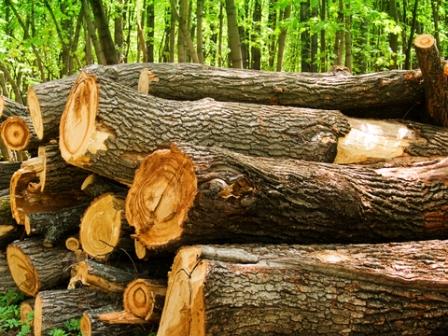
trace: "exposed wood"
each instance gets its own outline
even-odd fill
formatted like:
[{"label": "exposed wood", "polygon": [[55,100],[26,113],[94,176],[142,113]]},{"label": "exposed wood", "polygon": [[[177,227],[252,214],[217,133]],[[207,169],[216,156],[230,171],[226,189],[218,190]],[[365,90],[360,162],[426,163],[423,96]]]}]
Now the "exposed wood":
[{"label": "exposed wood", "polygon": [[30,299],[28,299],[21,302],[20,307],[20,320],[22,324],[27,324],[31,327],[33,326],[34,304],[34,298]]},{"label": "exposed wood", "polygon": [[0,292],[3,293],[9,290],[13,290],[17,289],[16,284],[13,279],[9,270],[8,265],[6,259],[6,255],[4,252],[0,251]]},{"label": "exposed wood", "polygon": [[[81,319],[80,326],[81,334],[84,336],[103,336],[105,335],[112,336],[147,335],[154,327],[144,320],[138,318],[126,312],[121,312],[121,306],[109,305],[101,308],[87,310],[83,315]],[[111,323],[111,316],[115,317],[114,323]],[[119,316],[119,320],[115,319]]]},{"label": "exposed wood", "polygon": [[448,246],[446,241],[429,241],[390,244],[306,246],[277,245],[259,246],[197,246],[181,248],[176,257],[169,280],[166,302],[157,336],[246,335],[306,335],[313,334],[334,335],[338,334],[389,335],[431,335],[447,328],[448,303],[446,273],[448,269],[447,257]]},{"label": "exposed wood", "polygon": [[444,65],[440,60],[440,55],[438,50],[436,41],[433,36],[426,34],[416,36],[414,44],[419,63],[424,80],[424,84],[426,101],[426,112],[435,120],[437,124],[447,127],[448,125],[448,93],[447,86],[448,82],[447,78],[448,74],[444,70]]},{"label": "exposed wood", "polygon": [[14,162],[0,161],[0,190],[6,189],[9,188],[10,184],[10,180],[14,172],[18,170],[20,168],[21,164],[20,162]]},{"label": "exposed wood", "polygon": [[81,186],[81,190],[85,193],[93,198],[99,197],[103,194],[108,193],[114,193],[124,195],[127,193],[127,188],[120,184],[112,180],[94,174],[90,174],[90,175],[86,177]]},{"label": "exposed wood", "polygon": [[163,281],[158,281],[150,279],[139,278],[129,283],[126,288],[123,295],[123,303],[125,310],[136,316],[148,321],[158,321],[161,315],[165,298],[167,284]]},{"label": "exposed wood", "polygon": [[107,292],[123,293],[127,284],[136,278],[137,274],[125,269],[99,263],[92,260],[86,259],[86,260],[79,262],[72,267],[71,278],[69,288],[75,288],[78,283],[87,286],[92,287],[97,290],[101,290]]},{"label": "exposed wood", "polygon": [[26,116],[24,117],[9,117],[4,121],[2,123],[0,127],[0,136],[2,141],[8,149],[16,151],[31,150],[38,148],[39,142],[33,128],[32,123],[30,117]]},{"label": "exposed wood", "polygon": [[93,291],[84,287],[79,289],[63,290],[55,290],[41,291],[36,298],[34,308],[34,316],[33,327],[35,336],[41,336],[48,335],[52,328],[62,328],[66,322],[72,319],[80,319],[84,311],[97,308],[118,302],[119,297],[114,295]]},{"label": "exposed wood", "polygon": [[65,242],[65,246],[68,250],[73,252],[77,251],[81,249],[81,245],[78,237],[71,236],[73,237],[68,237]]},{"label": "exposed wood", "polygon": [[15,116],[23,117],[28,115],[27,107],[14,101],[4,96],[0,96],[0,122],[1,122],[8,118],[8,117]]},{"label": "exposed wood", "polygon": [[129,249],[134,245],[130,236],[131,229],[126,221],[124,213],[124,197],[108,193],[102,195],[94,200],[89,206],[83,216],[80,225],[80,240],[83,250],[90,256],[101,261],[107,259],[113,252],[117,252],[121,248]]},{"label": "exposed wood", "polygon": [[403,240],[443,239],[448,237],[448,227],[445,219],[448,214],[447,158],[419,163],[406,167],[377,169],[302,161],[251,157],[221,149],[183,145],[179,148],[174,147],[156,151],[145,159],[136,173],[135,179],[126,199],[126,216],[130,225],[135,228],[137,239],[148,248],[156,250],[173,249],[180,245],[198,242],[293,242],[301,243],[320,242],[375,242]]},{"label": "exposed wood", "polygon": [[[13,224],[11,225],[6,225],[0,224],[0,249],[4,249],[8,244],[17,239],[19,239],[24,236],[22,228],[21,227]],[[0,221],[2,220],[0,217]]]},{"label": "exposed wood", "polygon": [[18,288],[24,293],[29,296],[35,296],[39,291],[52,288],[69,279],[69,267],[74,261],[74,256],[72,252],[61,248],[52,248],[50,249],[43,247],[41,239],[25,239],[27,240],[17,241],[9,245],[7,249],[7,261],[12,276]]}]

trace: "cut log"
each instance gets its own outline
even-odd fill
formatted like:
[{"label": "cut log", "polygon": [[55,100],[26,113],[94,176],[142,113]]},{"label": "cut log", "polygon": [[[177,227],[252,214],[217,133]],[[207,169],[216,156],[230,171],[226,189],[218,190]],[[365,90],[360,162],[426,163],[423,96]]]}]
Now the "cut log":
[{"label": "cut log", "polygon": [[17,241],[9,245],[7,249],[7,261],[12,276],[18,288],[24,293],[29,296],[35,296],[41,290],[53,288],[59,284],[69,279],[70,275],[69,267],[74,261],[74,256],[72,252],[61,248],[53,248],[49,249],[42,246],[42,241],[38,239],[28,239],[21,241]]},{"label": "cut log", "polygon": [[192,102],[171,101],[139,94],[127,88],[101,77],[83,73],[79,77],[70,95],[60,123],[60,147],[63,158],[68,162],[125,184],[131,184],[135,170],[141,159],[159,146],[175,139],[189,141],[203,145],[218,145],[257,156],[290,157],[332,162],[336,154],[336,144],[339,137],[348,133],[350,126],[345,117],[337,111],[327,111],[275,106],[262,106],[253,104],[223,103],[208,99]]},{"label": "cut log", "polygon": [[32,123],[30,117],[26,116],[27,117],[9,117],[4,121],[2,123],[0,129],[0,135],[1,139],[5,145],[8,149],[16,151],[31,150],[37,149],[39,145],[39,141],[33,129]]},{"label": "cut log", "polygon": [[129,224],[135,228],[137,239],[149,249],[160,250],[177,248],[181,244],[188,244],[196,242],[294,242],[301,243],[324,242],[376,242],[448,238],[448,226],[445,219],[448,214],[447,158],[426,162],[403,168],[390,168],[374,169],[313,162],[250,157],[225,150],[184,145],[156,151],[142,162],[126,200],[126,216]]},{"label": "cut log", "polygon": [[86,260],[79,262],[72,267],[71,278],[69,288],[75,288],[79,282],[83,285],[93,287],[93,288],[107,292],[123,293],[128,283],[135,279],[138,275],[134,272],[125,269],[99,263],[92,260],[86,259]]},{"label": "cut log", "polygon": [[447,89],[448,81],[447,79],[448,73],[445,69],[446,65],[444,66],[441,61],[436,41],[433,36],[426,34],[416,36],[414,43],[415,48],[424,81],[424,85],[426,102],[426,110],[430,117],[440,125],[448,127],[448,93]]},{"label": "cut log", "polygon": [[24,225],[27,235],[42,235],[44,238],[43,243],[45,247],[51,247],[56,243],[70,234],[78,231],[82,216],[89,203],[83,203],[81,204],[52,211],[41,211],[29,213],[25,215]]},{"label": "cut log", "polygon": [[129,283],[126,288],[123,295],[123,303],[125,310],[145,320],[158,321],[161,315],[166,294],[167,283],[163,281],[157,281],[150,279],[144,279],[140,278]]},{"label": "cut log", "polygon": [[[28,89],[27,102],[31,117],[38,139],[46,142],[52,139],[57,139],[59,135],[59,121],[71,89],[76,79],[76,75],[67,78],[56,80],[34,85]],[[140,63],[135,64],[123,64],[106,67],[96,65],[85,68],[84,71],[91,73],[96,73],[127,86],[137,89],[140,72],[145,66]]]},{"label": "cut log", "polygon": [[43,291],[38,294],[35,301],[34,310],[34,316],[33,327],[35,336],[48,335],[51,329],[63,327],[66,322],[72,319],[80,319],[84,311],[97,308],[118,302],[119,296],[97,292],[88,289],[82,288],[81,289],[61,290],[53,290]]},{"label": "cut log", "polygon": [[28,116],[28,112],[27,107],[23,105],[12,100],[4,96],[0,96],[0,123],[9,117],[13,116],[17,116],[21,117]]},{"label": "cut log", "polygon": [[6,254],[4,252],[0,251],[0,293],[3,293],[8,291],[9,290],[13,290],[17,289],[16,284],[13,279],[9,270],[6,258]]},{"label": "cut log", "polygon": [[22,301],[20,305],[20,320],[22,324],[27,324],[31,327],[33,326],[34,306],[34,299],[29,299]]},{"label": "cut log", "polygon": [[358,245],[298,246],[274,245],[268,246],[196,246],[182,248],[176,256],[169,279],[167,296],[157,336],[246,335],[334,335],[339,334],[386,335],[430,335],[448,329],[448,283],[446,279],[448,245],[446,240],[387,244]]},{"label": "cut log", "polygon": [[102,194],[111,193],[124,195],[127,193],[128,189],[121,184],[109,179],[99,176],[100,175],[91,174],[84,180],[81,186],[81,190],[91,197],[94,198],[101,196]]},{"label": "cut log", "polygon": [[[80,328],[82,336],[102,336],[106,335],[111,336],[149,335],[147,334],[154,330],[154,326],[147,323],[147,321],[140,319],[126,312],[122,312],[120,306],[109,305],[101,308],[89,310],[84,313],[81,319]],[[110,323],[112,322],[120,322],[118,323]]]},{"label": "cut log", "polygon": [[14,225],[0,225],[0,249],[2,250],[10,243],[15,240],[20,238],[23,234],[23,229],[22,231],[20,226]]},{"label": "cut log", "polygon": [[124,196],[107,193],[97,198],[89,205],[82,218],[80,225],[80,240],[83,250],[90,256],[98,260],[107,260],[112,253],[117,252],[121,249],[130,250],[133,246],[133,242],[130,236],[131,229],[125,218],[124,211]]},{"label": "cut log", "polygon": [[0,225],[6,225],[11,226],[15,223],[12,217],[11,209],[10,204],[10,198],[8,194],[6,195],[0,196]]},{"label": "cut log", "polygon": [[15,171],[16,171],[20,168],[21,164],[20,162],[12,162],[0,161],[0,190],[7,189],[9,188],[10,184],[10,180]]},{"label": "cut log", "polygon": [[417,102],[423,102],[423,93],[421,73],[417,70],[399,71],[391,71],[351,76],[319,75],[321,74],[274,72],[217,68],[202,65],[186,64],[151,64],[142,72],[139,83],[139,91],[168,99],[193,100],[210,97],[220,101],[234,101],[263,104],[274,104],[316,108],[321,109],[338,109],[346,113],[363,117],[403,117],[408,111],[410,107],[415,106]]},{"label": "cut log", "polygon": [[71,236],[73,237],[68,237],[65,242],[65,245],[68,250],[73,252],[77,251],[81,249],[81,243],[80,245],[79,237],[77,237]]}]

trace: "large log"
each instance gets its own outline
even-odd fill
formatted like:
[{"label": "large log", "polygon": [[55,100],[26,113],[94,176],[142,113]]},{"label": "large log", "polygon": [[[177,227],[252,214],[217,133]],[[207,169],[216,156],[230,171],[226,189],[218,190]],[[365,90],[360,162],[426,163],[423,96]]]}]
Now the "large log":
[{"label": "large log", "polygon": [[69,267],[74,261],[74,257],[73,253],[62,248],[46,248],[42,246],[42,241],[38,239],[25,239],[27,240],[17,241],[9,245],[7,249],[7,261],[12,276],[18,288],[24,293],[29,296],[35,296],[40,290],[51,289],[69,279],[70,275]]},{"label": "large log", "polygon": [[27,116],[23,117],[9,117],[1,123],[0,130],[0,135],[1,139],[7,148],[14,151],[20,151],[27,150],[31,151],[36,149],[39,145],[39,141],[33,129],[32,123],[30,117]]},{"label": "large log", "polygon": [[448,241],[428,241],[388,244],[299,246],[294,245],[240,246],[233,247],[219,246],[195,246],[182,248],[177,254],[170,274],[166,301],[157,336],[243,335],[247,336],[278,335],[432,335],[448,329],[448,284],[446,280]]},{"label": "large log", "polygon": [[[28,89],[27,102],[31,117],[38,139],[46,142],[52,139],[58,138],[59,126],[59,121],[71,89],[76,79],[75,75],[70,77],[38,84],[32,86]],[[90,66],[83,70],[90,73],[96,73],[127,86],[137,89],[140,72],[144,67],[144,64],[138,63],[134,64],[122,64],[105,67],[96,65]]]},{"label": "large log", "polygon": [[15,171],[16,171],[20,168],[21,164],[20,162],[14,162],[0,161],[0,190],[6,189],[9,188],[10,182],[10,180]]},{"label": "large log", "polygon": [[161,315],[166,294],[166,288],[167,286],[166,281],[140,278],[129,283],[126,288],[123,294],[123,305],[125,310],[140,318],[145,320],[158,321]]},{"label": "large log", "polygon": [[414,43],[415,48],[424,81],[426,109],[429,116],[440,125],[448,127],[448,93],[447,88],[448,82],[447,78],[448,74],[448,66],[444,63],[441,62],[439,53],[436,41],[433,36],[426,34],[416,36]]},{"label": "large log", "polygon": [[84,311],[97,308],[111,304],[115,304],[119,302],[119,296],[97,292],[84,288],[79,289],[63,290],[55,290],[41,291],[36,298],[34,308],[34,316],[33,327],[35,336],[44,336],[49,334],[51,329],[63,327],[66,322],[73,319],[80,319]]},{"label": "large log", "polygon": [[415,164],[408,167],[375,169],[357,166],[348,166],[296,160],[284,160],[265,158],[255,158],[221,149],[183,145],[156,151],[145,159],[138,170],[126,200],[126,216],[129,224],[135,228],[136,238],[150,249],[159,250],[176,248],[181,244],[218,241],[247,242],[295,242],[299,243],[322,242],[373,242],[448,238],[448,227],[446,220],[448,213],[447,158]]},{"label": "large log", "polygon": [[8,265],[6,259],[6,255],[4,252],[0,251],[0,293],[3,293],[8,291],[9,290],[13,290],[17,288],[15,283],[8,268]]},{"label": "large log", "polygon": [[170,99],[193,100],[210,97],[220,101],[234,101],[264,104],[274,104],[316,108],[321,109],[338,109],[346,113],[363,117],[367,115],[374,117],[403,117],[410,108],[423,101],[423,93],[421,73],[417,70],[401,71],[391,71],[351,76],[324,75],[305,73],[292,73],[216,68],[202,65],[190,64],[148,64],[147,69],[143,70],[141,76],[139,84],[139,90],[157,96]]}]

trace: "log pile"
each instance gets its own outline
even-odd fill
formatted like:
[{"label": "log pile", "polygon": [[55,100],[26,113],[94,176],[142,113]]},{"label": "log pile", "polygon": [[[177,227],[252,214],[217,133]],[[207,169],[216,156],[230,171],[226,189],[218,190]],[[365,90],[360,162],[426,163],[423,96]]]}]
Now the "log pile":
[{"label": "log pile", "polygon": [[365,75],[301,74],[222,69],[192,64],[126,64],[88,67],[73,77],[35,85],[29,89],[27,108],[4,97],[0,100],[0,151],[0,291],[15,287],[30,298],[22,303],[23,321],[32,309],[34,336],[47,335],[70,319],[79,319],[82,335],[141,335],[155,330],[159,336],[356,334],[425,335],[442,333],[448,329],[448,132],[444,85],[447,75],[432,39],[424,34],[415,40],[421,70],[393,71]]}]

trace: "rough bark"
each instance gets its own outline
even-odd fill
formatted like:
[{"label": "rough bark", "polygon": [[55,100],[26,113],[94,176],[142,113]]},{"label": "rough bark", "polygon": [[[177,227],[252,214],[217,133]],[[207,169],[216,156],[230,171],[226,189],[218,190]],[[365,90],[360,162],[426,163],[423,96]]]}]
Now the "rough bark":
[{"label": "rough bark", "polygon": [[138,276],[135,272],[121,268],[99,263],[92,260],[87,259],[78,263],[72,267],[70,284],[68,288],[76,288],[79,283],[85,286],[89,286],[96,290],[113,293],[123,293],[127,285]]},{"label": "rough bark", "polygon": [[[12,224],[0,224],[0,250],[4,250],[7,245],[13,241],[20,238],[23,234],[23,231],[20,226],[19,226]],[[8,219],[4,220],[1,216],[0,219],[0,223],[3,223],[8,221]]]},{"label": "rough bark", "polygon": [[16,116],[22,117],[28,115],[28,112],[27,107],[14,101],[4,96],[0,96],[0,120],[1,122],[5,120],[5,119],[9,117]]},{"label": "rough bark", "polygon": [[35,336],[49,335],[51,329],[63,327],[66,322],[72,319],[80,319],[84,311],[97,308],[111,304],[115,304],[120,301],[118,296],[93,291],[83,288],[78,289],[64,290],[55,290],[41,291],[37,296],[35,302],[33,327]]},{"label": "rough bark", "polygon": [[174,249],[180,245],[198,242],[285,242],[289,243],[374,242],[428,239],[444,239],[448,237],[448,227],[445,219],[448,214],[447,158],[429,161],[402,168],[383,168],[377,169],[302,161],[251,157],[217,148],[213,149],[185,145],[156,151],[145,159],[138,170],[126,200],[126,216],[130,225],[135,227],[137,239],[149,249],[157,250]]},{"label": "rough bark", "polygon": [[166,294],[166,287],[167,285],[165,281],[139,278],[129,283],[126,288],[123,295],[123,303],[125,310],[142,319],[149,321],[159,321],[162,312]]},{"label": "rough bark", "polygon": [[11,275],[7,265],[6,256],[4,252],[0,251],[0,292],[3,293],[8,291],[9,290],[14,290],[17,288],[15,283]]},{"label": "rough bark", "polygon": [[110,193],[124,195],[127,193],[128,189],[121,184],[109,179],[99,176],[100,175],[91,174],[84,180],[81,186],[81,190],[88,195],[93,198],[99,197],[103,194]]},{"label": "rough bark", "polygon": [[16,151],[20,151],[27,150],[31,151],[37,149],[40,142],[35,132],[34,131],[31,119],[28,115],[23,117],[9,117],[1,123],[0,130],[0,136],[1,140],[6,147],[11,150]]},{"label": "rough bark", "polygon": [[230,49],[230,54],[231,64],[232,68],[243,68],[243,59],[241,49],[241,43],[240,36],[238,28],[237,16],[236,11],[235,4],[234,0],[225,0],[227,17],[228,40],[228,44]]},{"label": "rough bark", "polygon": [[10,185],[10,180],[13,174],[20,168],[21,164],[21,162],[14,162],[0,161],[0,190],[8,189]]},{"label": "rough bark", "polygon": [[374,245],[284,246],[280,245],[262,246],[196,246],[182,248],[177,254],[169,280],[166,303],[158,332],[158,336],[175,335],[179,336],[228,335],[236,336],[285,335],[330,335],[351,334],[374,335],[437,335],[448,327],[447,316],[448,312],[447,285],[445,274],[448,270],[446,241],[417,242]]},{"label": "rough bark", "polygon": [[[140,319],[128,313],[122,312],[120,306],[116,305],[110,305],[95,309],[90,309],[83,313],[81,320],[81,332],[83,336],[102,336],[106,335],[111,336],[146,335],[156,328],[152,325],[148,324],[145,320]],[[110,317],[119,317],[120,320],[111,321],[120,323],[110,323]]]},{"label": "rough bark", "polygon": [[283,57],[286,44],[287,28],[287,24],[283,21],[288,20],[291,14],[291,9],[292,5],[288,4],[285,9],[284,8],[281,12],[281,26],[280,33],[278,37],[277,61],[276,67],[276,71],[278,71],[278,72],[282,70],[283,61]]},{"label": "rough bark", "polygon": [[42,240],[38,239],[26,239],[28,240],[17,241],[9,245],[7,249],[7,259],[9,268],[12,276],[18,288],[27,295],[31,296],[35,296],[39,291],[52,288],[69,279],[69,267],[74,261],[73,253],[62,248],[56,248],[48,249],[43,247]]},{"label": "rough bark", "polygon": [[448,125],[448,94],[447,85],[448,67],[442,64],[435,40],[431,35],[424,34],[416,37],[414,44],[424,80],[425,93],[426,99],[426,111],[429,116],[437,122],[437,124],[447,127]]}]

